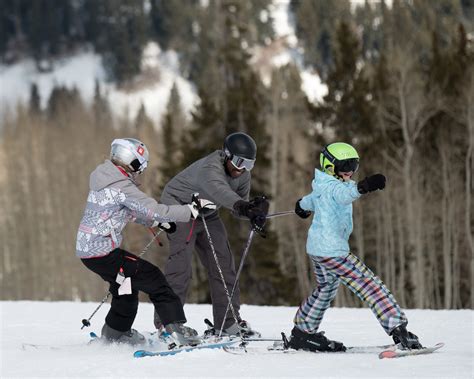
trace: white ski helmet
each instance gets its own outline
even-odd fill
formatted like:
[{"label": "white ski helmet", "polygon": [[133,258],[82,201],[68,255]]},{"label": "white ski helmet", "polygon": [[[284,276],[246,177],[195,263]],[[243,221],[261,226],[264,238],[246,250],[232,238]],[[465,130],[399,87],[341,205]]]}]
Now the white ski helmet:
[{"label": "white ski helmet", "polygon": [[123,138],[121,139],[116,139],[112,142],[111,147],[110,159],[114,162],[121,165],[130,172],[141,173],[146,169],[149,158],[149,152],[145,145],[139,140],[132,138]]}]

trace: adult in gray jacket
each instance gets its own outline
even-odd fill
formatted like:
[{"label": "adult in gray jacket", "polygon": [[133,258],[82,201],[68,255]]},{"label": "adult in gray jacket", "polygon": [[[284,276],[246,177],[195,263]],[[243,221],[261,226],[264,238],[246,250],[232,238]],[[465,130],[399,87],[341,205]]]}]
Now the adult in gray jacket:
[{"label": "adult in gray jacket", "polygon": [[106,317],[101,336],[107,340],[135,344],[145,342],[144,337],[131,327],[134,321],[138,307],[138,290],[148,294],[166,329],[175,339],[178,345],[195,344],[200,342],[195,331],[183,325],[186,321],[182,304],[178,296],[173,292],[159,268],[129,252],[120,248],[122,240],[122,231],[128,222],[132,221],[150,227],[158,226],[170,233],[174,231],[176,222],[187,222],[198,213],[196,205],[161,205],[138,189],[135,180],[136,176],[143,172],[147,166],[149,153],[145,145],[135,138],[116,139],[112,142],[110,159],[99,165],[90,175],[90,189],[84,214],[77,233],[76,254],[87,268],[100,276],[104,280],[110,283],[110,292],[112,296],[111,308]]},{"label": "adult in gray jacket", "polygon": [[[263,231],[268,210],[268,202],[264,199],[256,205],[255,201],[249,202],[249,197],[251,176],[250,172],[255,163],[257,148],[253,139],[245,133],[233,133],[226,137],[223,150],[218,150],[193,163],[174,177],[166,184],[160,200],[163,204],[174,205],[190,203],[194,192],[214,203],[217,208],[202,210],[226,285],[230,293],[236,278],[234,258],[230,248],[225,227],[220,218],[217,209],[224,207],[238,214],[249,218],[254,229],[259,232]],[[168,236],[170,244],[170,255],[165,267],[165,277],[184,305],[192,274],[192,256],[194,248],[207,271],[213,308],[213,314],[215,329],[209,329],[208,334],[215,333],[216,329],[220,330],[223,321],[226,314],[223,332],[230,335],[244,334],[249,335],[254,334],[249,325],[239,317],[240,295],[237,285],[232,301],[237,320],[234,317],[233,312],[227,312],[228,298],[203,224],[202,215],[195,220],[187,222],[178,222],[176,232]],[[158,329],[163,321],[155,312],[155,325]]]}]

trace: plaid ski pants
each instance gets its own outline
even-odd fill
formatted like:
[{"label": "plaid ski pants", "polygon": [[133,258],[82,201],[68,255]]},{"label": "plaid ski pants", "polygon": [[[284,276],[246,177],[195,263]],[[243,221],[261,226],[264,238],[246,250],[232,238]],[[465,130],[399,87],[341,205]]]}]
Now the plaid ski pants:
[{"label": "plaid ski pants", "polygon": [[313,333],[317,331],[322,320],[325,312],[329,308],[331,301],[335,298],[340,281],[369,306],[383,328],[388,335],[398,325],[407,323],[407,318],[386,286],[367,266],[354,255],[350,253],[347,257],[311,257],[318,285],[313,292],[302,304],[295,315],[294,322],[297,327],[303,331]]}]

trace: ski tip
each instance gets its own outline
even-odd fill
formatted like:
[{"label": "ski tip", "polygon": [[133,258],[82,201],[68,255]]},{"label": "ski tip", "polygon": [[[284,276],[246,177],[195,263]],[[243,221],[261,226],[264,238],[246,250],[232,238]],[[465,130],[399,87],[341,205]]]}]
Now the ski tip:
[{"label": "ski tip", "polygon": [[148,356],[147,352],[144,350],[139,350],[134,352],[134,357],[136,358],[140,358]]},{"label": "ski tip", "polygon": [[387,350],[388,351],[384,351],[379,354],[379,359],[389,358],[393,358],[397,355],[395,351]]},{"label": "ski tip", "polygon": [[432,353],[436,351],[444,346],[444,343],[437,343],[436,345],[432,346],[426,346],[420,349],[407,350],[399,352],[397,351],[391,351],[387,350],[383,351],[379,354],[379,358],[381,359],[386,358],[395,358],[411,356],[419,355],[424,354],[428,354]]}]

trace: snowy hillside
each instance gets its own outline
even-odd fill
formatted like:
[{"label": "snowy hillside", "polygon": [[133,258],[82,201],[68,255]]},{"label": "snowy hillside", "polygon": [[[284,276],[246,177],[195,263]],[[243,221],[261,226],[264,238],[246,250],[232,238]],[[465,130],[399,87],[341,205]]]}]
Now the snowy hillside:
[{"label": "snowy hillside", "polygon": [[[150,42],[144,49],[142,61],[142,74],[136,78],[134,84],[125,88],[119,88],[113,83],[107,82],[105,73],[100,56],[90,51],[82,51],[54,62],[53,69],[49,72],[39,72],[33,60],[29,59],[7,66],[0,64],[0,115],[7,109],[14,109],[18,102],[27,103],[30,95],[30,88],[33,83],[37,85],[44,108],[54,86],[60,85],[78,89],[84,101],[90,103],[93,98],[96,80],[100,85],[103,93],[107,94],[113,112],[119,116],[126,116],[130,119],[135,118],[142,103],[149,117],[158,125],[165,111],[172,85],[176,82],[184,111],[188,116],[199,100],[193,85],[180,75],[178,55],[175,51],[162,51],[156,43]],[[253,67],[260,72],[264,83],[269,84],[269,77],[272,68],[281,66],[292,62],[300,68],[303,90],[311,101],[320,100],[327,91],[326,86],[321,83],[319,76],[302,65],[302,51],[298,46],[289,10],[289,0],[275,0],[271,7],[270,12],[273,19],[276,37],[275,41],[266,46],[261,46],[254,49]]]},{"label": "snowy hillside", "polygon": [[[391,360],[379,360],[376,354],[334,354],[308,353],[265,355],[232,355],[220,350],[197,351],[168,357],[133,358],[134,348],[125,346],[87,345],[89,330],[99,332],[109,305],[104,305],[91,321],[93,326],[87,330],[80,330],[81,319],[88,317],[96,307],[97,303],[7,301],[0,303],[1,331],[1,358],[0,377],[111,377],[158,377],[162,378],[175,377],[250,377],[289,378],[302,377],[427,378],[473,378],[473,310],[449,311],[409,310],[410,329],[420,336],[422,343],[429,345],[442,341],[447,345],[438,352],[430,355]],[[390,339],[384,333],[368,309],[329,309],[321,327],[330,338],[342,341],[347,345],[369,345],[390,343]],[[242,306],[242,315],[265,337],[279,337],[281,331],[290,332],[295,307]],[[211,314],[210,305],[189,305],[185,308],[190,325],[203,332],[204,326],[203,319]],[[141,331],[151,331],[153,308],[149,303],[141,304],[134,326]],[[24,344],[46,345],[35,348]]]},{"label": "snowy hillside", "polygon": [[10,66],[0,66],[0,81],[2,88],[0,92],[0,113],[7,107],[12,108],[19,102],[28,103],[31,84],[36,83],[44,107],[55,85],[61,85],[71,88],[76,87],[84,100],[89,104],[92,100],[94,95],[95,81],[99,82],[103,93],[107,94],[112,109],[116,115],[123,116],[127,115],[131,120],[136,116],[142,102],[149,117],[159,124],[166,107],[173,82],[177,85],[181,98],[181,103],[187,114],[193,108],[196,100],[196,95],[193,86],[180,75],[177,54],[172,51],[162,52],[156,43],[149,43],[144,50],[142,64],[143,72],[132,88],[119,88],[113,83],[106,82],[106,74],[103,68],[100,56],[92,52],[84,51],[55,62],[54,69],[50,72],[38,72],[33,60],[26,60]]}]

